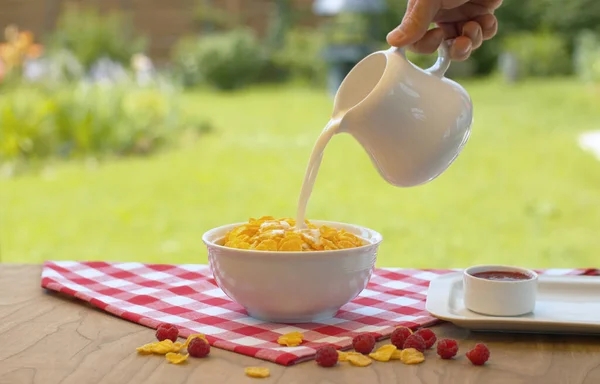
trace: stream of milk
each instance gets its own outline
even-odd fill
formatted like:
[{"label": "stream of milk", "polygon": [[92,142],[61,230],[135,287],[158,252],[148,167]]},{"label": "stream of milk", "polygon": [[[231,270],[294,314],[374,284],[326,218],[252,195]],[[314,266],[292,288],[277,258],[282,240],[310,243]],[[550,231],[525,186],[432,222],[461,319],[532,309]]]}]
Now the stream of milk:
[{"label": "stream of milk", "polygon": [[338,131],[343,114],[338,114],[329,121],[318,138],[313,148],[309,161],[303,182],[299,199],[296,218],[296,229],[302,229],[307,227],[305,222],[307,205],[315,183],[316,179],[323,157],[324,150],[331,139]]}]

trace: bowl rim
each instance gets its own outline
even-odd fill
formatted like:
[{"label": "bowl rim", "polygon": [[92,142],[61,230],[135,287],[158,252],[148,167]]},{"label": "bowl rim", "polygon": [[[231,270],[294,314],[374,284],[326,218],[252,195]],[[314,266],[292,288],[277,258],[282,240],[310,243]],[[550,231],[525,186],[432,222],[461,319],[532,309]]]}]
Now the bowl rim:
[{"label": "bowl rim", "polygon": [[[481,264],[479,265],[474,265],[464,269],[463,276],[466,278],[484,282],[487,284],[502,284],[506,285],[511,284],[522,284],[538,280],[539,276],[537,272],[531,269],[512,265],[494,264]],[[527,279],[519,280],[513,280],[509,281],[505,280],[493,280],[477,277],[472,273],[483,272],[493,272],[519,272],[527,276]],[[480,270],[475,272],[474,270]]]},{"label": "bowl rim", "polygon": [[211,229],[207,231],[202,235],[202,239],[206,246],[231,252],[242,253],[249,253],[267,255],[304,256],[314,255],[341,256],[348,255],[349,252],[353,253],[363,251],[371,247],[377,247],[383,242],[383,237],[379,232],[367,227],[350,223],[322,220],[310,220],[312,224],[327,225],[334,227],[340,224],[346,226],[354,227],[368,232],[372,235],[372,239],[364,239],[370,242],[360,247],[331,250],[309,251],[274,251],[250,249],[244,249],[228,247],[220,245],[209,239],[209,236],[215,232],[221,231],[227,228],[233,228],[237,226],[247,224],[247,222],[241,222],[222,225]]}]

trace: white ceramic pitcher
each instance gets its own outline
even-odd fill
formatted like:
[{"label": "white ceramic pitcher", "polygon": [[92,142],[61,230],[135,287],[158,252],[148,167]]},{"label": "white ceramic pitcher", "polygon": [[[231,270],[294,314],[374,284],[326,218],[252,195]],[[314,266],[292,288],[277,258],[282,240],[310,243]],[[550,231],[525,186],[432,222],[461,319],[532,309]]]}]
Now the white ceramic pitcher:
[{"label": "white ceramic pitcher", "polygon": [[403,48],[392,48],[370,54],[355,66],[342,83],[335,97],[333,117],[342,117],[338,132],[350,133],[366,150],[382,177],[388,182],[396,186],[405,187],[415,186],[431,181],[445,171],[457,157],[468,140],[473,119],[471,99],[463,87],[444,76],[450,64],[448,45],[443,42],[438,51],[438,60],[430,69],[422,70],[407,59]]}]

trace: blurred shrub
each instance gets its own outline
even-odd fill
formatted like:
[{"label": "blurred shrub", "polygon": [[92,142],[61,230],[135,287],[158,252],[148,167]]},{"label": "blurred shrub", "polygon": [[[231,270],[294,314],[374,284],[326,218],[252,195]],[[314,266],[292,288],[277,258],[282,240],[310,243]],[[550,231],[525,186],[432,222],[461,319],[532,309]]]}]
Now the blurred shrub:
[{"label": "blurred shrub", "polygon": [[399,25],[403,18],[406,11],[408,1],[404,0],[385,0],[387,8],[387,11],[382,14],[379,20],[380,27],[378,30],[378,34],[375,38],[379,41],[385,42],[387,34],[393,29]]},{"label": "blurred shrub", "polygon": [[132,25],[123,14],[115,11],[105,15],[91,8],[82,8],[68,5],[60,16],[55,31],[49,36],[47,45],[52,51],[63,50],[71,51],[84,67],[88,71],[99,58],[106,58],[127,66],[133,54],[144,51],[146,44],[145,38],[134,35]]},{"label": "blurred shrub", "polygon": [[286,34],[284,43],[282,48],[272,53],[270,60],[275,68],[284,73],[284,76],[295,81],[303,82],[314,85],[322,85],[326,82],[327,66],[322,56],[323,50],[325,46],[325,36],[319,31],[312,28],[297,28],[289,30]]},{"label": "blurred shrub", "polygon": [[[545,0],[535,0],[531,2],[535,11],[541,19],[542,25],[549,30],[558,31],[565,36],[570,47],[573,47],[578,34],[584,30],[589,30],[600,33],[600,2],[596,0],[571,0],[567,1]],[[512,0],[526,3],[521,0]]]},{"label": "blurred shrub", "polygon": [[182,39],[176,46],[173,59],[176,70],[186,86],[194,86],[200,84],[206,84],[224,90],[233,90],[252,83],[257,79],[265,64],[266,58],[262,46],[252,31],[244,28],[240,28],[231,31],[212,34],[198,38],[194,37]]},{"label": "blurred shrub", "polygon": [[377,26],[375,20],[371,15],[349,12],[342,12],[332,17],[326,26],[327,40],[327,44],[340,45],[358,45],[371,43],[377,36],[378,29],[373,29]]},{"label": "blurred shrub", "polygon": [[567,48],[567,42],[560,35],[552,33],[543,32],[539,33],[521,33],[509,36],[504,41],[504,50],[508,53],[514,56],[518,64],[519,77],[538,77],[566,75],[572,71],[571,57]]},{"label": "blurred shrub", "polygon": [[39,160],[56,157],[65,158],[79,158],[93,156],[144,154],[157,150],[188,129],[198,132],[208,129],[206,124],[188,119],[180,110],[176,91],[158,87],[138,87],[135,83],[114,85],[100,84],[79,83],[59,86],[27,85],[6,89],[0,98],[0,162]]},{"label": "blurred shrub", "polygon": [[203,80],[200,68],[200,42],[198,37],[185,37],[178,41],[172,53],[172,60],[174,75],[183,85],[185,87],[193,87],[202,84]]},{"label": "blurred shrub", "polygon": [[406,56],[408,60],[417,66],[423,69],[427,69],[433,65],[437,59],[437,52],[432,54],[427,55],[414,53],[406,49]]},{"label": "blurred shrub", "polygon": [[197,0],[193,12],[194,21],[205,31],[225,31],[237,28],[245,24],[247,15],[245,12],[229,12],[226,8],[215,6],[211,0]]},{"label": "blurred shrub", "polygon": [[575,61],[575,70],[578,76],[583,80],[589,82],[600,83],[600,37],[596,34],[590,31],[585,31],[580,34],[576,40]]}]

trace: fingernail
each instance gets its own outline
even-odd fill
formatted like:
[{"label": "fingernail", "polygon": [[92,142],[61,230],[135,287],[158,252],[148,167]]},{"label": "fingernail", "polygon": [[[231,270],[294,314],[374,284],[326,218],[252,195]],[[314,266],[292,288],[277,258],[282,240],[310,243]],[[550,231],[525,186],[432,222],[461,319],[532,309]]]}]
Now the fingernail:
[{"label": "fingernail", "polygon": [[397,28],[388,33],[387,38],[388,41],[392,40],[397,41],[397,40],[401,40],[405,37],[405,33],[399,28]]},{"label": "fingernail", "polygon": [[466,55],[469,54],[472,49],[472,42],[469,42],[469,43],[465,48],[460,51],[459,51],[462,55]]}]

